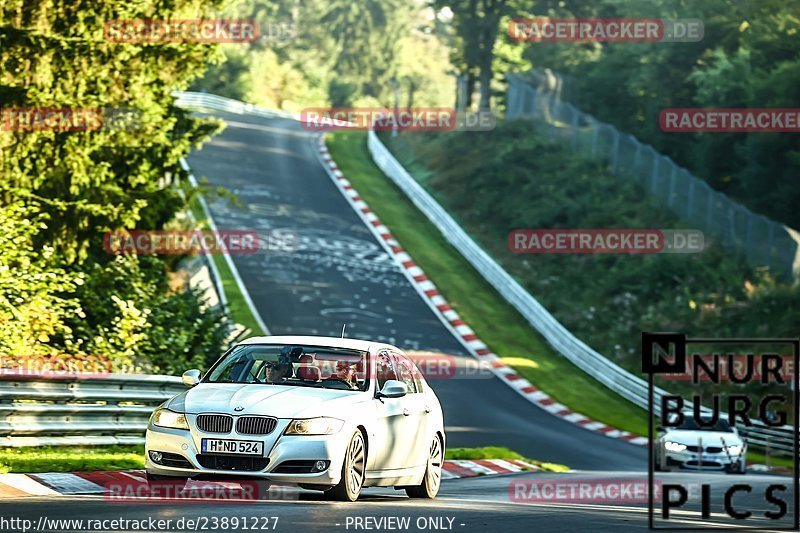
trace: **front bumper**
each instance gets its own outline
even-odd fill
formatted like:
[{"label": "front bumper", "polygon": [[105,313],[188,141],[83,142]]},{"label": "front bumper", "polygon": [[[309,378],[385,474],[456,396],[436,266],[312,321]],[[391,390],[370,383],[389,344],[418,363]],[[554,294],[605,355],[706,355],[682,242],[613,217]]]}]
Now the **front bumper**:
[{"label": "front bumper", "polygon": [[[191,430],[164,428],[150,425],[146,433],[145,453],[146,457],[145,469],[148,473],[162,476],[191,477],[211,476],[218,477],[243,477],[272,480],[276,482],[325,486],[333,486],[339,483],[347,443],[347,434],[344,429],[333,435],[311,436],[282,435],[290,420],[280,420],[275,430],[267,436],[239,435],[235,431],[228,434],[207,434],[199,432],[190,421]],[[243,440],[264,442],[265,457],[269,460],[265,468],[257,471],[203,468],[198,459],[202,438]],[[328,469],[313,473],[279,473],[274,471],[287,461],[329,461]],[[190,468],[160,465],[153,462],[150,456],[150,450],[180,455],[190,463]]]},{"label": "front bumper", "polygon": [[742,454],[730,455],[724,452],[718,453],[701,453],[688,451],[676,452],[663,450],[666,466],[675,466],[688,469],[699,470],[724,470],[735,466],[741,461]]}]

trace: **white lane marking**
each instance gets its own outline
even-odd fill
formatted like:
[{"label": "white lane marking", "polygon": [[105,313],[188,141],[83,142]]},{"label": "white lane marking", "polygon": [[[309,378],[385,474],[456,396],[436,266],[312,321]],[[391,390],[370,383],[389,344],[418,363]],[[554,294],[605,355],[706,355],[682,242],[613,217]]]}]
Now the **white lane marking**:
[{"label": "white lane marking", "polygon": [[500,459],[488,459],[487,461],[499,467],[513,472],[517,472],[522,471],[522,468],[516,465],[504,460]]},{"label": "white lane marking", "polygon": [[442,471],[442,479],[444,480],[453,479],[457,479],[461,477],[457,475],[451,472],[450,472],[443,468]]},{"label": "white lane marking", "polygon": [[455,328],[461,335],[470,335],[474,334],[474,332],[469,326],[465,325],[460,325]]},{"label": "white lane marking", "polygon": [[[251,296],[246,287],[232,258],[230,253],[226,253],[222,255],[253,317],[258,325],[263,331],[263,335],[270,335],[270,332],[256,308]],[[198,194],[198,199],[208,222],[209,229],[215,233],[218,233],[218,229],[214,220],[207,202],[202,194]],[[188,172],[189,181],[193,188],[198,189],[198,184],[185,158],[181,158],[180,163],[183,168]]]},{"label": "white lane marking", "polygon": [[451,309],[450,310],[444,311],[443,314],[448,320],[452,322],[453,321],[459,319],[459,316],[457,312]]},{"label": "white lane marking", "polygon": [[451,462],[464,468],[466,468],[476,473],[481,473],[489,475],[495,474],[499,473],[490,468],[479,464],[469,460],[454,460]]}]

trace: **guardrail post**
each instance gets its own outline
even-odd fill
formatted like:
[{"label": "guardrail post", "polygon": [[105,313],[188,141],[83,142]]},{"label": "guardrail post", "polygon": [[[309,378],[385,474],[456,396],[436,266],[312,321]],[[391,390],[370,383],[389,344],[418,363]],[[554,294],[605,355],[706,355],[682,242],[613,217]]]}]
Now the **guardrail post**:
[{"label": "guardrail post", "polygon": [[612,166],[611,170],[613,175],[617,175],[619,159],[619,144],[620,134],[615,128],[611,127],[611,130],[614,135],[614,141],[613,141],[611,158],[612,162]]},{"label": "guardrail post", "polygon": [[713,205],[714,195],[714,191],[709,188],[709,195],[707,203],[706,226],[706,228],[710,228],[712,221]]},{"label": "guardrail post", "polygon": [[653,154],[653,164],[651,172],[651,192],[655,193],[656,189],[658,172],[659,158],[657,153],[651,148],[651,154]]},{"label": "guardrail post", "polygon": [[674,199],[676,179],[677,166],[676,166],[673,161],[672,166],[672,170],[670,175],[669,192],[668,203],[668,207],[672,208],[674,203]]},{"label": "guardrail post", "polygon": [[703,445],[703,441],[702,437],[698,437],[698,445],[699,449],[698,451],[699,455],[698,456],[698,466],[699,470],[702,470],[703,460],[703,451],[704,453]]},{"label": "guardrail post", "polygon": [[572,113],[572,125],[571,123],[572,131],[572,140],[571,144],[573,151],[576,151],[578,147],[578,140],[579,130],[578,123],[579,113],[577,109],[571,106],[570,105],[570,109]]},{"label": "guardrail post", "polygon": [[694,199],[696,184],[696,178],[690,177],[690,180],[688,193],[686,213],[686,217],[690,219],[693,207]]},{"label": "guardrail post", "polygon": [[765,460],[766,466],[769,471],[770,468],[771,459],[770,461],[771,450],[771,438],[768,434],[766,438]]},{"label": "guardrail post", "polygon": [[[641,152],[642,144],[633,136],[629,135],[636,147],[636,150],[634,155],[633,166],[633,172],[638,176],[638,168],[640,161]],[[637,177],[637,181],[640,179]]]}]

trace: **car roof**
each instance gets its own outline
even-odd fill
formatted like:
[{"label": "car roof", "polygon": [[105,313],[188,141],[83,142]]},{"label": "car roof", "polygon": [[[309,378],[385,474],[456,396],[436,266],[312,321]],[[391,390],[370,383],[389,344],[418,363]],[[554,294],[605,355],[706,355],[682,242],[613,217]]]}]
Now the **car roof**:
[{"label": "car roof", "polygon": [[239,343],[240,345],[261,344],[308,345],[351,349],[363,351],[376,351],[383,348],[401,351],[397,348],[388,344],[365,340],[346,338],[319,336],[304,336],[274,335],[252,337],[244,340]]}]

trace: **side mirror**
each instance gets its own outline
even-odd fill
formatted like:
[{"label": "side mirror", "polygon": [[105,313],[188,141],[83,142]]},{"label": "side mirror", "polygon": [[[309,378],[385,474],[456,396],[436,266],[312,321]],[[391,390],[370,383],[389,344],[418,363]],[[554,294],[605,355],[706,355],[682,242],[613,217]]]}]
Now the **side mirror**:
[{"label": "side mirror", "polygon": [[192,387],[199,383],[201,374],[200,370],[196,369],[186,370],[182,375],[182,383],[188,387]]},{"label": "side mirror", "polygon": [[408,392],[408,388],[406,384],[397,380],[387,380],[382,389],[378,393],[378,397],[397,398],[405,396]]}]

